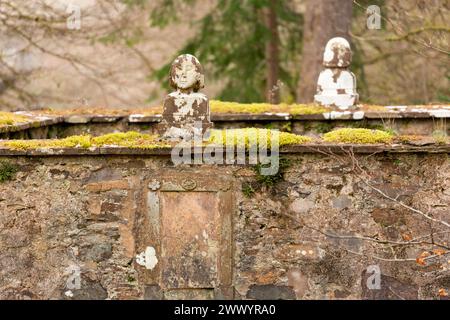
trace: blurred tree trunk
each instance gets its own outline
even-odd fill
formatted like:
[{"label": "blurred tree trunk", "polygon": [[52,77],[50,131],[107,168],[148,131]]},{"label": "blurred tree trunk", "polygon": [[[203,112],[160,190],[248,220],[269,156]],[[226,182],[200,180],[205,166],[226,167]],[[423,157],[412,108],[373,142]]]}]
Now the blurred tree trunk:
[{"label": "blurred tree trunk", "polygon": [[266,45],[265,53],[266,59],[266,69],[267,67],[266,76],[267,74],[266,83],[266,90],[265,94],[267,102],[276,104],[280,102],[280,97],[278,85],[279,75],[279,43],[278,26],[277,15],[276,10],[277,0],[270,0],[268,8],[265,8],[265,17],[266,25],[268,29],[270,34],[270,38]]},{"label": "blurred tree trunk", "polygon": [[297,101],[302,103],[313,102],[318,76],[322,68],[323,51],[328,40],[333,37],[340,36],[350,40],[349,31],[351,26],[352,10],[352,0],[307,0],[306,6],[303,35],[303,44],[302,61],[300,71],[300,80],[297,93]]}]

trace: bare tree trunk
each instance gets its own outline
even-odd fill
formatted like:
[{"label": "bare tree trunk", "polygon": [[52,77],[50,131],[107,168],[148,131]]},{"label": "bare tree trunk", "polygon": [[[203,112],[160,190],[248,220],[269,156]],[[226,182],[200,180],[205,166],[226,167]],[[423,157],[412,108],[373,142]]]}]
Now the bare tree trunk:
[{"label": "bare tree trunk", "polygon": [[266,82],[266,100],[267,102],[276,104],[280,102],[280,98],[278,85],[279,73],[279,43],[278,26],[276,10],[277,0],[270,0],[269,8],[266,9],[265,14],[266,25],[270,32],[270,39],[267,43],[265,52],[266,60],[266,66],[267,70],[266,73],[267,77]]},{"label": "bare tree trunk", "polygon": [[351,26],[352,8],[352,0],[307,0],[304,24],[302,61],[300,71],[300,80],[297,93],[297,101],[303,103],[312,102],[316,91],[316,85],[319,74],[322,68],[323,50],[328,40],[333,37],[340,36],[350,40],[349,31]]}]

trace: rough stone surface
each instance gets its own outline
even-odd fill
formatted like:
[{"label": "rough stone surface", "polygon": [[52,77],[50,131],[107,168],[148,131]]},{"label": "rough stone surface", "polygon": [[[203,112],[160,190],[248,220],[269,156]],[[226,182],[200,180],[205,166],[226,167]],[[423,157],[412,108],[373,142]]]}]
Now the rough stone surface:
[{"label": "rough stone surface", "polygon": [[147,286],[145,287],[144,296],[144,300],[162,300],[164,297],[163,292],[159,286],[157,285],[150,285],[152,286]]},{"label": "rough stone surface", "polygon": [[[167,155],[67,156],[9,156],[0,158],[17,166],[18,170],[13,180],[0,183],[0,299],[130,299],[213,298],[258,299],[263,297],[281,299],[439,299],[439,289],[450,291],[448,252],[437,245],[450,242],[445,226],[429,221],[371,189],[367,183],[410,206],[430,213],[436,219],[450,221],[450,162],[447,154],[389,153],[354,155],[360,166],[369,174],[363,181],[355,172],[355,165],[348,155],[327,156],[322,153],[284,154],[290,164],[283,175],[283,180],[270,187],[258,185],[254,171],[242,166],[222,165],[173,166]],[[158,217],[157,208],[166,204],[154,201],[156,193],[183,194],[192,209],[197,202],[210,204],[189,215],[179,216],[176,212]],[[172,275],[184,281],[181,289],[165,288],[161,266],[171,257]],[[150,246],[154,248],[158,262],[152,271],[136,263],[136,256]],[[381,288],[378,292],[367,288],[365,270],[371,265],[377,265],[381,272]],[[198,287],[192,270],[183,271],[183,264],[198,264],[206,275],[201,277],[202,288]],[[249,182],[254,184],[256,191],[250,198],[242,194],[242,185]],[[400,245],[417,237],[429,243],[432,230],[434,243]],[[171,255],[161,256],[161,249],[171,243]],[[186,191],[186,178],[196,182],[194,189]],[[149,183],[155,180],[161,182],[157,190],[149,189]],[[232,223],[222,221],[225,211],[232,215]],[[233,256],[232,265],[222,261],[228,254]],[[218,239],[217,234],[222,235],[218,246],[211,242]],[[176,236],[187,241],[176,245]],[[206,197],[209,201],[195,201],[196,197]],[[201,249],[184,248],[191,243]],[[172,175],[166,179],[162,174],[170,171]],[[377,240],[390,241],[397,244],[381,243]],[[185,210],[181,204],[174,209]],[[221,199],[217,208],[216,196]],[[198,229],[203,224],[206,230]]]},{"label": "rough stone surface", "polygon": [[367,273],[363,272],[361,284],[362,290],[362,299],[373,300],[414,300],[418,299],[418,286],[412,284],[404,283],[392,277],[381,274],[380,285],[380,289],[368,289],[367,284]]},{"label": "rough stone surface", "polygon": [[248,295],[247,293],[247,298],[251,299],[264,300],[292,300],[296,298],[295,293],[291,287],[284,286],[266,285],[252,285],[249,290]]}]

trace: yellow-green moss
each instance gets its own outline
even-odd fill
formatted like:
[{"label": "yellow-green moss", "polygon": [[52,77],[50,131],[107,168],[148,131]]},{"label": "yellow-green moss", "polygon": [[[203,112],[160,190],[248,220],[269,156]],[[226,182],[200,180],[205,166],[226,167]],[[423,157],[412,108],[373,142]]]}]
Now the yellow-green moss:
[{"label": "yellow-green moss", "polygon": [[92,141],[94,146],[102,146],[111,145],[132,148],[148,149],[152,149],[162,147],[170,147],[170,145],[163,142],[157,141],[157,136],[155,135],[144,134],[133,131],[123,133],[113,133],[93,138]]},{"label": "yellow-green moss", "polygon": [[30,121],[30,118],[26,116],[20,115],[14,113],[8,112],[0,112],[0,126],[5,126],[12,125],[20,123],[22,123]]},{"label": "yellow-green moss", "polygon": [[318,105],[312,104],[280,104],[258,103],[253,103],[249,104],[233,102],[227,102],[215,100],[210,101],[211,112],[216,113],[250,113],[254,114],[263,113],[279,113],[302,114],[318,114],[331,111],[330,109]]},{"label": "yellow-green moss", "polygon": [[[244,145],[248,147],[255,144],[259,145],[263,140],[261,139],[266,139],[266,145],[270,148],[271,137],[275,131],[269,129],[247,128],[241,129],[215,130],[211,130],[211,134],[209,139],[209,143],[227,145]],[[311,138],[299,135],[283,132],[279,132],[279,146],[306,143],[312,141]]]},{"label": "yellow-green moss", "polygon": [[388,143],[392,142],[393,135],[390,133],[384,131],[358,128],[345,128],[341,129],[338,129],[327,133],[323,136],[323,140],[327,142],[349,143],[362,144]]},{"label": "yellow-green moss", "polygon": [[293,115],[306,114],[320,114],[332,111],[332,109],[320,105],[314,104],[291,104],[293,105],[288,105],[289,113]]},{"label": "yellow-green moss", "polygon": [[[248,103],[228,102],[216,100],[211,100],[210,103],[211,113],[248,113],[252,114],[269,113],[288,113],[297,115],[298,114],[319,114],[331,111],[333,109],[314,104],[288,104],[284,103],[280,104],[260,103]],[[141,114],[149,116],[159,114],[161,114],[163,110],[163,106],[151,106],[153,107],[141,108],[136,108],[131,110],[123,109],[111,109],[94,107],[89,109],[85,108],[79,108],[56,110],[49,108],[38,111],[41,113],[55,115],[86,114],[93,115],[93,114],[114,115],[131,114]]]},{"label": "yellow-green moss", "polygon": [[97,137],[91,137],[90,135],[72,136],[63,139],[43,140],[17,140],[3,141],[0,145],[13,149],[26,150],[30,149],[49,148],[84,148],[108,146],[118,146],[132,148],[151,149],[161,147],[169,147],[169,144],[162,142],[156,141],[156,136],[149,135],[131,131],[132,132],[120,133],[112,133]]},{"label": "yellow-green moss", "polygon": [[59,148],[68,147],[72,148],[76,147],[83,148],[88,148],[92,146],[91,137],[87,135],[82,135],[78,136],[71,136],[63,139],[41,140],[13,140],[1,142],[3,146],[13,149],[18,149],[23,150],[45,148]]},{"label": "yellow-green moss", "polygon": [[210,103],[211,112],[216,113],[254,113],[277,112],[281,112],[281,111],[278,105],[274,105],[266,103],[256,103],[246,104],[234,102],[226,102],[222,101],[212,100]]},{"label": "yellow-green moss", "polygon": [[131,143],[140,140],[144,140],[148,141],[149,140],[154,141],[156,137],[146,134],[144,134],[133,131],[128,132],[123,132],[107,134],[97,137],[92,138],[93,145],[122,145]]}]

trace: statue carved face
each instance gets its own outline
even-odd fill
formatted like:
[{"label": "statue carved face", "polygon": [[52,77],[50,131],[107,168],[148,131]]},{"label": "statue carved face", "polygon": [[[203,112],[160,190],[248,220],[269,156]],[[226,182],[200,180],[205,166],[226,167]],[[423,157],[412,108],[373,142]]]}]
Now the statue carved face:
[{"label": "statue carved face", "polygon": [[346,67],[350,66],[351,61],[352,57],[352,54],[349,42],[345,38],[339,37],[331,38],[326,45],[323,58],[323,65],[326,67]]},{"label": "statue carved face", "polygon": [[171,67],[170,74],[170,83],[173,88],[186,90],[191,89],[196,93],[200,88],[204,87],[204,76],[202,67],[197,59],[193,56],[188,54],[184,54],[176,58]]}]

